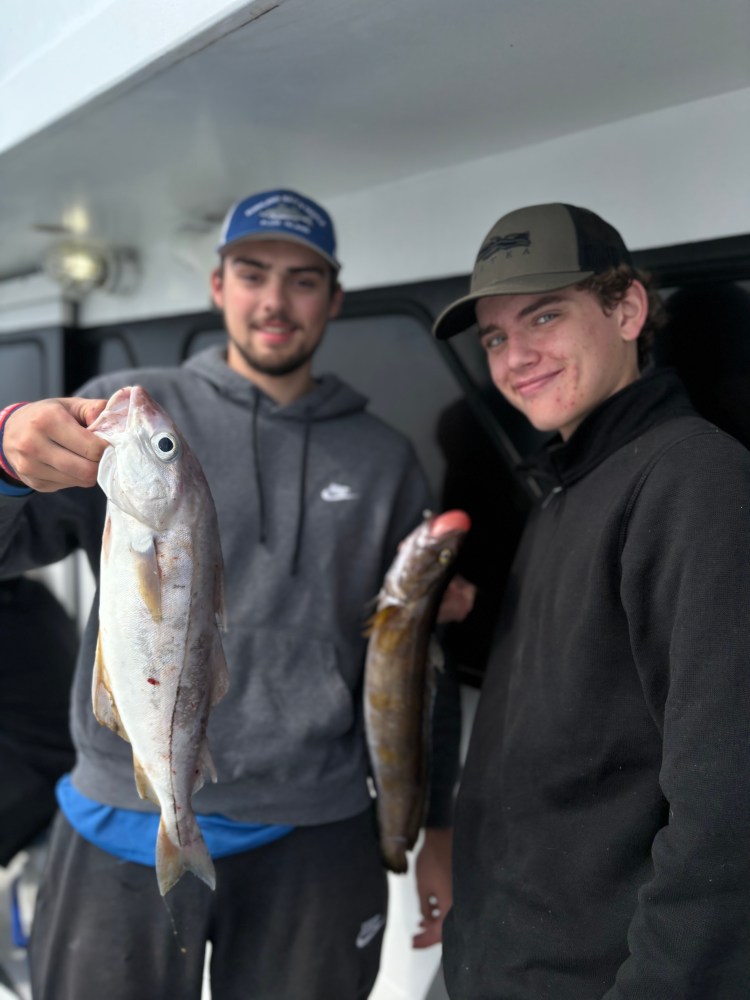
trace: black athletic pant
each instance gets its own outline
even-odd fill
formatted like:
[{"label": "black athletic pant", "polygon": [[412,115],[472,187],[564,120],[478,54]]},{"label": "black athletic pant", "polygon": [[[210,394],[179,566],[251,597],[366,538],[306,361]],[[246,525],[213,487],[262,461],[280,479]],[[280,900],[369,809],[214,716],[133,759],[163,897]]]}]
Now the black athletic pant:
[{"label": "black athletic pant", "polygon": [[387,881],[380,860],[371,813],[333,824],[300,828],[280,840],[248,852],[215,860],[217,883],[215,893],[188,872],[164,899],[159,895],[154,869],[115,858],[80,837],[59,812],[53,826],[46,868],[35,911],[29,951],[33,1000],[200,1000],[206,940],[212,943],[211,972],[212,1000],[365,1000],[373,987],[378,969],[387,904]]}]

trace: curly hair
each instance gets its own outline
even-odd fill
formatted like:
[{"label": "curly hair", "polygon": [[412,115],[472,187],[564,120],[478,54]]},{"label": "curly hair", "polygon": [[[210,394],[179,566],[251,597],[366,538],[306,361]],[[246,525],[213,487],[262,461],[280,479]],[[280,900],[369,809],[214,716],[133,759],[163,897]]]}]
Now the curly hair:
[{"label": "curly hair", "polygon": [[609,315],[621,300],[634,280],[638,280],[645,288],[648,298],[648,314],[637,341],[639,369],[643,369],[650,357],[650,353],[657,333],[666,323],[666,312],[661,298],[655,289],[652,277],[648,274],[626,264],[623,264],[592,276],[575,286],[579,289],[592,292],[598,300],[605,314]]}]

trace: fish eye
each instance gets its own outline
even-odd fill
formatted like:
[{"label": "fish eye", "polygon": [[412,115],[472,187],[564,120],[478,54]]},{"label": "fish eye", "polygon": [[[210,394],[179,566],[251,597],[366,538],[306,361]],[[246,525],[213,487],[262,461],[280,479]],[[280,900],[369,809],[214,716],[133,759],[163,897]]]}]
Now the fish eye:
[{"label": "fish eye", "polygon": [[179,452],[178,440],[171,434],[167,432],[158,432],[151,437],[151,444],[155,454],[163,462],[170,462],[176,458]]},{"label": "fish eye", "polygon": [[446,565],[450,563],[453,559],[453,555],[452,551],[448,548],[443,548],[440,552],[438,556],[438,560],[441,565]]}]

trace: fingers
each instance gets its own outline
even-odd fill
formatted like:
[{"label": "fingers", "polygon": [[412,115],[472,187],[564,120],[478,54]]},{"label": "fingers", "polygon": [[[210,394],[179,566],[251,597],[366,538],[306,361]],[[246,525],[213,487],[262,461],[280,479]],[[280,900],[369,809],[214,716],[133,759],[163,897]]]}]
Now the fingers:
[{"label": "fingers", "polygon": [[445,914],[442,910],[437,896],[430,894],[425,901],[422,901],[422,919],[419,924],[421,931],[412,937],[412,947],[418,949],[430,947],[440,942],[442,938],[442,927]]},{"label": "fingers", "polygon": [[72,403],[70,412],[79,423],[87,427],[91,425],[106,407],[107,401],[103,399],[74,398],[62,401]]},{"label": "fingers", "polygon": [[19,479],[27,485],[40,492],[51,492],[69,486],[93,486],[96,481],[99,460],[107,446],[105,442],[86,429],[106,406],[106,400],[95,400],[74,397],[44,400],[26,405],[13,412],[6,420],[3,441],[3,448],[8,462]]},{"label": "fingers", "polygon": [[448,583],[439,608],[437,619],[437,624],[445,624],[449,622],[459,622],[464,620],[472,610],[476,596],[476,585],[467,580],[457,573]]},{"label": "fingers", "polygon": [[412,939],[412,947],[417,950],[427,948],[440,943],[442,939],[442,920],[438,923],[432,922],[420,925],[424,928],[419,934],[414,935]]}]

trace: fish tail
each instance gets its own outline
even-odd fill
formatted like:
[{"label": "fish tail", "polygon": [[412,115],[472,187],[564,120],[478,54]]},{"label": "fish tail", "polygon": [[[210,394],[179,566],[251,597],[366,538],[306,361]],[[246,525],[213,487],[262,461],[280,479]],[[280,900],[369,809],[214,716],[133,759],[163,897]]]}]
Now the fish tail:
[{"label": "fish tail", "polygon": [[385,867],[390,871],[396,874],[403,874],[407,872],[408,867],[407,856],[405,848],[401,838],[392,838],[381,843],[381,853]]},{"label": "fish tail", "polygon": [[156,874],[161,896],[165,896],[188,870],[207,884],[211,889],[215,889],[215,871],[213,862],[197,823],[194,824],[189,843],[176,846],[168,835],[163,819],[159,826],[156,847]]}]

